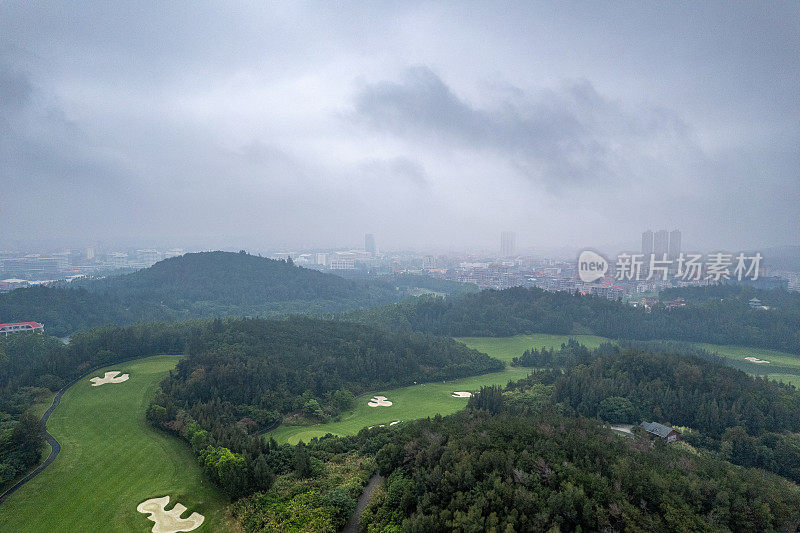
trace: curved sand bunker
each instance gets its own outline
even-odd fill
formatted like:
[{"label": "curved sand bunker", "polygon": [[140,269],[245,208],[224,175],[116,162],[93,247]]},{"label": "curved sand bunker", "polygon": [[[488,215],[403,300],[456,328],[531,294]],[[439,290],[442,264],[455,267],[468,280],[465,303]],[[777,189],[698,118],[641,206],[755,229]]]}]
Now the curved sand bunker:
[{"label": "curved sand bunker", "polygon": [[760,359],[755,357],[745,357],[745,361],[746,360],[753,363],[758,364],[770,363],[769,361]]},{"label": "curved sand bunker", "polygon": [[192,531],[200,526],[204,520],[204,516],[194,512],[186,518],[180,518],[180,515],[188,509],[180,503],[176,503],[170,511],[166,511],[165,508],[170,499],[168,495],[160,498],[153,498],[140,503],[137,507],[137,511],[141,513],[149,513],[148,519],[155,523],[152,529],[152,533],[172,533]]},{"label": "curved sand bunker", "polygon": [[451,396],[457,398],[468,398],[472,396],[472,393],[468,392],[460,391],[456,391],[458,392],[453,392]]},{"label": "curved sand bunker", "polygon": [[99,386],[104,384],[113,383],[120,383],[125,381],[129,379],[129,374],[123,374],[119,375],[121,371],[111,371],[105,373],[103,377],[94,377],[90,379],[92,386]]},{"label": "curved sand bunker", "polygon": [[388,400],[385,396],[375,396],[368,402],[368,406],[372,407],[376,407],[391,406],[392,402]]}]

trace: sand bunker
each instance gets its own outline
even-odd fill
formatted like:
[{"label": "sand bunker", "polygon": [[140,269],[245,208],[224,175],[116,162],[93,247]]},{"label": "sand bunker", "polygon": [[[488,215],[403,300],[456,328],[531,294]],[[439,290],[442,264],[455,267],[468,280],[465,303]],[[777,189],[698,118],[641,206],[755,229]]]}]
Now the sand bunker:
[{"label": "sand bunker", "polygon": [[103,377],[94,377],[90,379],[92,386],[99,386],[104,384],[113,383],[120,383],[125,381],[129,379],[129,374],[124,374],[118,375],[121,373],[118,371],[111,371],[105,373]]},{"label": "sand bunker", "polygon": [[388,400],[385,396],[375,396],[368,402],[368,406],[372,407],[387,406],[391,406],[392,402]]},{"label": "sand bunker", "polygon": [[182,518],[179,516],[188,509],[180,503],[176,503],[170,511],[164,510],[169,501],[169,496],[165,496],[160,498],[153,498],[140,503],[137,507],[137,511],[141,513],[149,513],[148,519],[155,523],[152,529],[152,533],[174,533],[191,531],[200,527],[204,520],[204,516],[194,512],[186,518]]},{"label": "sand bunker", "polygon": [[745,357],[745,361],[746,360],[753,363],[758,364],[770,363],[769,361],[760,359],[755,357]]},{"label": "sand bunker", "polygon": [[468,398],[472,396],[472,393],[462,391],[452,392],[452,397],[459,398]]}]

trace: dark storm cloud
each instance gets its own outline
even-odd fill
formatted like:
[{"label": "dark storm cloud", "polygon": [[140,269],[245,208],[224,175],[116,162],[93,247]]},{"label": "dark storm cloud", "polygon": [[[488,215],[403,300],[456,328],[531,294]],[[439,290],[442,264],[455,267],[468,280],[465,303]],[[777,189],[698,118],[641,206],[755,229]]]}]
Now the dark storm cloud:
[{"label": "dark storm cloud", "polygon": [[489,107],[478,108],[461,98],[429,68],[419,66],[407,70],[398,82],[383,81],[362,86],[355,99],[355,118],[375,129],[428,143],[449,144],[476,151],[492,150],[509,160],[527,176],[555,190],[572,186],[622,186],[633,177],[627,159],[647,156],[640,149],[643,144],[662,143],[671,149],[680,144],[684,156],[703,157],[692,138],[691,128],[673,112],[656,108],[623,109],[620,105],[600,95],[588,80],[563,84],[559,89],[540,91],[530,94],[517,88],[505,92],[514,96],[492,101]]}]

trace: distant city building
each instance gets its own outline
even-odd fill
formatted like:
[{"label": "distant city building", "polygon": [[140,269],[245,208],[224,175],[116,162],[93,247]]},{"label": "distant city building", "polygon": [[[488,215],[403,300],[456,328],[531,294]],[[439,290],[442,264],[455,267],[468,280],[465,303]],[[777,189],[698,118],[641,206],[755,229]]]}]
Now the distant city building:
[{"label": "distant city building", "polygon": [[164,252],[163,256],[165,259],[174,257],[178,257],[183,255],[187,252],[183,249],[176,248]]},{"label": "distant city building", "polygon": [[435,257],[432,255],[427,255],[423,257],[422,268],[427,270],[435,268],[436,264]]},{"label": "distant city building", "polygon": [[136,251],[137,263],[143,267],[147,267],[151,266],[162,259],[161,253],[154,249],[141,249]]},{"label": "distant city building", "polygon": [[669,233],[665,230],[659,230],[654,233],[653,252],[659,259],[669,252]]},{"label": "distant city building", "polygon": [[0,324],[0,335],[6,336],[13,333],[36,331],[43,331],[43,325],[37,322],[21,322],[17,323],[8,323]]},{"label": "distant city building", "polygon": [[681,250],[681,231],[676,229],[670,232],[669,234],[668,255],[670,259],[676,259],[679,257]]},{"label": "distant city building", "polygon": [[60,259],[53,257],[41,257],[37,255],[24,256],[26,257],[4,259],[2,263],[2,270],[7,277],[34,280],[46,280],[57,279],[61,270],[59,266],[60,264]]},{"label": "distant city building", "polygon": [[330,260],[328,267],[331,270],[355,270],[355,260],[347,258],[338,258],[338,257]]},{"label": "distant city building", "polygon": [[510,231],[503,231],[501,234],[501,247],[500,252],[502,257],[508,257],[514,255],[515,251],[515,233]]},{"label": "distant city building", "polygon": [[653,253],[654,239],[654,234],[650,229],[642,233],[642,242],[641,251],[646,257]]},{"label": "distant city building", "polygon": [[111,252],[108,256],[108,261],[111,266],[116,269],[120,268],[124,268],[128,266],[128,254],[123,252]]},{"label": "distant city building", "polygon": [[327,254],[325,253],[316,253],[316,264],[324,266],[327,264]]},{"label": "distant city building", "polygon": [[377,251],[374,234],[369,234],[365,234],[365,251],[374,255],[378,252]]}]

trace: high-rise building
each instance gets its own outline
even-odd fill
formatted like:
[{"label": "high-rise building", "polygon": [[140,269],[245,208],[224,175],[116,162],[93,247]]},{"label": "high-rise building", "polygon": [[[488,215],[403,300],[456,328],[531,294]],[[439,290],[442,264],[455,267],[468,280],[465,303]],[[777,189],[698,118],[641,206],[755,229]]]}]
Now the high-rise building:
[{"label": "high-rise building", "polygon": [[669,249],[669,233],[665,230],[659,230],[654,233],[653,248],[653,252],[657,258],[663,257],[663,255],[668,253]]},{"label": "high-rise building", "polygon": [[510,231],[503,231],[501,234],[501,247],[500,251],[502,257],[508,257],[514,255],[515,251],[515,233]]},{"label": "high-rise building", "polygon": [[374,234],[365,234],[365,251],[370,253],[374,255],[377,251]]},{"label": "high-rise building", "polygon": [[647,230],[642,233],[642,244],[641,251],[646,257],[653,253],[654,239],[654,234],[651,230]]},{"label": "high-rise building", "polygon": [[670,232],[669,237],[668,255],[670,259],[677,259],[680,254],[681,250],[681,231],[676,229]]}]

